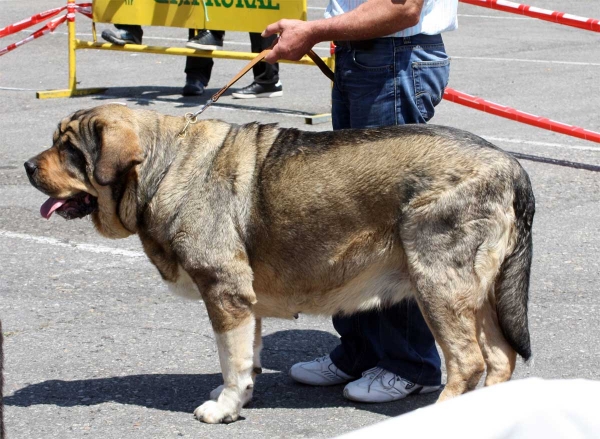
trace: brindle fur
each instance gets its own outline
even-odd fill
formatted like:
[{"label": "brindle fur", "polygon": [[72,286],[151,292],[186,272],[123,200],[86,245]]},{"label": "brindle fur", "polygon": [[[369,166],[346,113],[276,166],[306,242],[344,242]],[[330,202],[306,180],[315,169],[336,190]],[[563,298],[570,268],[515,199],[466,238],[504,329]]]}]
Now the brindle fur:
[{"label": "brindle fur", "polygon": [[186,137],[178,137],[185,120],[148,111],[134,111],[115,104],[79,111],[59,123],[52,147],[33,159],[39,168],[31,183],[52,197],[66,197],[84,191],[98,197],[99,210],[92,215],[98,232],[112,238],[138,233],[146,253],[164,278],[177,292],[204,300],[216,335],[225,383],[194,414],[206,422],[231,422],[238,418],[242,406],[251,398],[255,373],[260,367],[260,325],[254,321],[264,317],[292,318],[296,313],[335,314],[384,307],[414,296],[444,355],[449,378],[440,401],[473,389],[487,368],[486,386],[511,378],[517,353],[526,359],[530,357],[527,306],[532,244],[531,230],[535,203],[528,176],[515,159],[479,137],[460,130],[440,126],[420,125],[314,133],[255,123],[240,126],[208,119],[189,126]]}]

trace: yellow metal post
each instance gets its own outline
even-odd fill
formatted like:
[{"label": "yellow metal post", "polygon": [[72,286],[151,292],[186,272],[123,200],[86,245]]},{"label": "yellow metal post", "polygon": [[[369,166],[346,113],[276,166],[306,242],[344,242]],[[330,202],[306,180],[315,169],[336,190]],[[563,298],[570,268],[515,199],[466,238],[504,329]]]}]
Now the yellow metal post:
[{"label": "yellow metal post", "polygon": [[67,0],[67,8],[68,44],[69,73],[68,82],[68,89],[59,90],[41,91],[37,92],[35,96],[39,99],[55,98],[87,95],[105,92],[107,88],[99,88],[77,89],[76,68],[76,52],[77,46],[75,20],[76,9],[75,8],[75,0]]},{"label": "yellow metal post", "polygon": [[[68,14],[72,14],[72,19],[68,19],[67,23],[68,29],[68,42],[69,64],[69,74],[68,87],[71,92],[75,92],[76,88],[76,49],[75,47],[76,31],[74,15],[75,15],[75,11],[72,7],[67,9]],[[68,5],[73,5],[75,2],[75,0],[68,0]]]}]

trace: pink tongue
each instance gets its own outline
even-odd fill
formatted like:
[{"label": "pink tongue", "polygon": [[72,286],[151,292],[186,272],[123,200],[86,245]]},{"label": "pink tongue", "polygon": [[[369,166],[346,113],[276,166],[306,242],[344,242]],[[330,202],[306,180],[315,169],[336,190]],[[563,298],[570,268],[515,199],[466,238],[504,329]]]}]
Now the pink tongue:
[{"label": "pink tongue", "polygon": [[50,198],[45,202],[44,202],[40,209],[41,216],[45,218],[45,219],[49,219],[53,212],[66,203],[68,201],[65,199],[60,199]]}]

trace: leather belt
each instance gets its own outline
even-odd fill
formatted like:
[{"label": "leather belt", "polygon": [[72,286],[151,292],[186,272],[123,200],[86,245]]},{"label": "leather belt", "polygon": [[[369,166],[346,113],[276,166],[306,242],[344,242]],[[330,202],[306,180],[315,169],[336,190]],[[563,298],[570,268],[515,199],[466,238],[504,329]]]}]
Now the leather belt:
[{"label": "leather belt", "polygon": [[346,41],[334,41],[334,44],[337,46],[352,50],[368,50],[373,48],[376,42],[376,39],[370,39],[366,40]]}]

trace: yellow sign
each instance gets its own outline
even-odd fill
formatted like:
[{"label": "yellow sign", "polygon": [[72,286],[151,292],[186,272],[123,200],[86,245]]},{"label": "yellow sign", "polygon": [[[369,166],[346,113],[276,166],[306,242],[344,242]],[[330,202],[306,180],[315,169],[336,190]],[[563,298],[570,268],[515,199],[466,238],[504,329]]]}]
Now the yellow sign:
[{"label": "yellow sign", "polygon": [[283,18],[306,20],[306,0],[93,0],[93,19],[97,22],[120,24],[131,24],[155,26],[166,26],[201,29],[258,32],[262,32],[266,26]]}]

